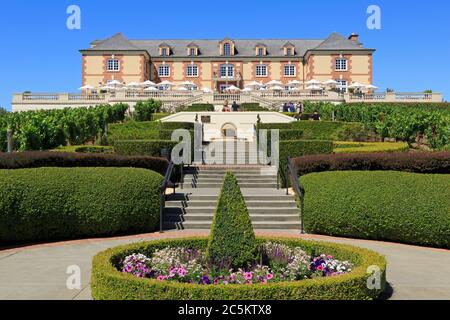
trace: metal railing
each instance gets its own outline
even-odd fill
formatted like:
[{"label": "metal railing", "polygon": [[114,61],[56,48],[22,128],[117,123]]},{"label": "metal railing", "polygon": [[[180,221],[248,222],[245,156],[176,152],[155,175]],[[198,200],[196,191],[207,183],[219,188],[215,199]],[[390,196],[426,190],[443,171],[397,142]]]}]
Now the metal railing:
[{"label": "metal railing", "polygon": [[301,233],[304,234],[304,201],[305,191],[303,187],[299,184],[299,180],[298,171],[295,167],[290,157],[287,157],[286,180],[286,195],[289,195],[289,181],[291,181],[291,185],[299,200],[300,204],[300,211],[301,229]]},{"label": "metal railing", "polygon": [[[173,174],[175,166],[172,160],[170,162],[166,171],[165,176],[163,182],[161,186],[160,193],[161,204],[160,209],[160,233],[163,233],[163,227],[164,229],[163,223],[164,213],[166,202],[166,191],[171,181],[170,180]],[[173,188],[174,194],[176,191],[176,185],[177,184],[173,183]]]}]

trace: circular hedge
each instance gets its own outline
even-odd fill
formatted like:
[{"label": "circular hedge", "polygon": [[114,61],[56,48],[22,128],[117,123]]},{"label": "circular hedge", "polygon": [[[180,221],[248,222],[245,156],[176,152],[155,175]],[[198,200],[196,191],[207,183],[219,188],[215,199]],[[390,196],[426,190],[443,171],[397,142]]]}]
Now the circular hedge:
[{"label": "circular hedge", "polygon": [[[240,285],[201,285],[171,282],[161,282],[157,280],[137,278],[132,275],[123,273],[117,268],[126,256],[136,253],[141,253],[149,256],[157,250],[167,247],[184,247],[205,250],[207,245],[207,238],[187,238],[189,239],[162,240],[140,243],[113,248],[100,253],[94,257],[93,262],[91,285],[93,298],[97,300],[352,300],[375,299],[384,291],[385,285],[386,261],[382,256],[372,251],[347,245],[283,238],[257,238],[259,244],[268,241],[282,243],[291,246],[302,247],[307,253],[318,252],[324,252],[342,260],[348,260],[355,264],[353,271],[347,274],[334,277],[328,277],[289,282],[282,282],[266,284]],[[368,278],[372,275],[366,271],[371,266],[379,266],[381,273],[381,288],[370,290],[367,285]]]},{"label": "circular hedge", "polygon": [[163,178],[160,174],[150,170],[130,168],[97,168],[44,168],[9,170],[0,170],[0,242],[12,243],[36,241],[69,239],[130,233],[149,232],[154,230],[159,220],[160,200],[160,188]]}]

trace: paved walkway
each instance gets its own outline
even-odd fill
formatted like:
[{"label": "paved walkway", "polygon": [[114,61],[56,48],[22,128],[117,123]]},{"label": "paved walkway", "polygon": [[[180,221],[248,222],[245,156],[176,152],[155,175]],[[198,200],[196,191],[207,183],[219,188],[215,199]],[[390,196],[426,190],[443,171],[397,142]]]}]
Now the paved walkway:
[{"label": "paved walkway", "polygon": [[[161,238],[186,237],[200,235],[207,235],[209,231],[184,231],[168,232],[162,235],[158,233],[111,239],[97,239],[38,245],[4,250],[0,251],[0,300],[11,299],[30,299],[34,300],[45,299],[69,299],[84,300],[91,299],[89,284],[91,263],[92,257],[98,252],[114,246],[135,242]],[[391,299],[450,299],[450,250],[445,250],[419,247],[383,242],[337,238],[323,236],[307,235],[302,236],[292,232],[267,231],[256,233],[260,235],[283,236],[289,236],[343,243],[354,245],[374,250],[386,256],[388,263],[388,280],[393,290]],[[68,267],[74,265],[81,267],[82,278],[82,290],[67,290],[66,283],[68,276],[66,272]]]}]

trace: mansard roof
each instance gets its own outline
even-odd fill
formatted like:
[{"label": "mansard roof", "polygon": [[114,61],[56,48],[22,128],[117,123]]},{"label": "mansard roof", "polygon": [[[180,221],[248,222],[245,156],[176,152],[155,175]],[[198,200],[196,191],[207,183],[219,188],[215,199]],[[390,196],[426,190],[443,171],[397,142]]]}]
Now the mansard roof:
[{"label": "mansard roof", "polygon": [[172,52],[171,57],[188,57],[185,47],[197,46],[201,52],[200,56],[207,57],[216,57],[220,56],[217,46],[225,40],[233,41],[235,46],[236,52],[235,57],[255,57],[254,48],[259,45],[264,45],[267,49],[268,53],[268,57],[284,57],[284,48],[288,45],[293,45],[296,49],[294,57],[302,57],[311,51],[360,50],[373,51],[375,50],[365,48],[359,43],[348,39],[337,33],[333,33],[326,39],[256,39],[234,39],[226,38],[218,40],[204,40],[200,39],[178,40],[171,40],[167,39],[159,40],[129,40],[123,34],[119,33],[112,37],[104,40],[98,40],[92,43],[94,47],[82,51],[82,52],[97,51],[123,51],[127,50],[134,51],[146,51],[151,56],[159,57],[159,49],[162,44],[170,47]]}]

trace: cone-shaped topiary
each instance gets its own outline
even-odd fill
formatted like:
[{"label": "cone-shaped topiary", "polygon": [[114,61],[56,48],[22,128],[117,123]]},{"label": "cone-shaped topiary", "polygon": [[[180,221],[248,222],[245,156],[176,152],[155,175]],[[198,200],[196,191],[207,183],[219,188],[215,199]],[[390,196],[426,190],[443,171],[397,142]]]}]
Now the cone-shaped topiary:
[{"label": "cone-shaped topiary", "polygon": [[239,187],[235,176],[230,172],[226,174],[215,213],[207,248],[207,254],[209,261],[216,266],[221,265],[225,268],[225,264],[234,268],[245,267],[254,262],[257,257],[257,246],[252,224],[250,218],[244,198]]}]

